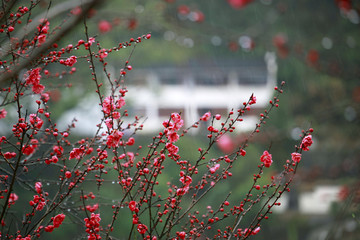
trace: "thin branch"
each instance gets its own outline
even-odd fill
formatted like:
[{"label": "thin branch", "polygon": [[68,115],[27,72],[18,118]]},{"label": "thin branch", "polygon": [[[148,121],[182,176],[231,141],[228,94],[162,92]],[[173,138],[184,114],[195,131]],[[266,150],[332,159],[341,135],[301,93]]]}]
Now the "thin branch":
[{"label": "thin branch", "polygon": [[[89,11],[92,8],[101,2],[103,2],[99,0],[89,0],[82,4],[82,13],[71,18],[64,25],[56,34],[48,38],[48,40],[40,46],[35,49],[34,50],[29,57],[25,59],[21,59],[19,63],[15,67],[11,68],[5,73],[0,76],[0,83],[7,81],[14,77],[18,75],[21,70],[28,67],[33,61],[37,59],[55,43],[66,35],[70,33],[74,26],[78,24]],[[64,4],[60,4],[52,8],[57,10],[50,11],[46,15],[50,18],[55,16],[59,14],[63,11],[71,9],[75,6],[79,6],[80,1],[76,1],[77,4],[74,4],[74,1],[70,1]],[[34,27],[31,25],[27,30],[20,34],[20,36],[14,36],[20,38],[21,40],[23,35],[25,35],[34,30]],[[11,44],[4,43],[4,46],[11,46]],[[37,23],[37,21],[35,20],[32,22]],[[6,49],[3,50],[7,53]]]}]

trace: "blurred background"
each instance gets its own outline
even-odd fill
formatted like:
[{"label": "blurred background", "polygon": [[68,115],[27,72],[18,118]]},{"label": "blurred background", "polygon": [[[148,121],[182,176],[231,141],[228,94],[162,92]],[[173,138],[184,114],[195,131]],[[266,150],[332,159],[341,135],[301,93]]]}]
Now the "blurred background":
[{"label": "blurred background", "polygon": [[[283,198],[281,206],[262,227],[257,239],[307,239],[360,239],[360,189],[359,185],[360,155],[360,23],[360,1],[354,0],[199,0],[195,1],[179,0],[136,0],[132,1],[107,1],[98,9],[94,9],[88,23],[90,36],[96,36],[102,48],[108,48],[150,32],[152,38],[136,47],[130,61],[133,68],[126,76],[126,83],[129,89],[127,105],[130,115],[148,116],[143,132],[137,135],[137,142],[146,144],[161,128],[161,123],[174,111],[182,112],[187,127],[208,110],[224,117],[229,110],[237,108],[254,93],[258,103],[236,132],[217,146],[211,156],[226,154],[239,145],[253,128],[259,114],[274,94],[273,88],[282,81],[286,82],[280,101],[280,107],[273,112],[267,124],[249,147],[247,159],[234,167],[232,181],[206,200],[215,205],[218,197],[232,190],[234,198],[243,196],[252,180],[248,173],[256,171],[260,154],[271,146],[274,162],[273,172],[266,173],[268,177],[282,169],[282,165],[294,148],[302,129],[314,128],[314,144],[310,152],[305,153],[290,193]],[[53,115],[64,128],[75,116],[78,120],[77,135],[90,136],[101,116],[96,107],[96,96],[89,84],[88,68],[78,68],[77,72],[60,79],[53,85],[71,83],[74,87],[61,90],[55,88],[51,91]],[[179,147],[184,150],[179,154],[188,160],[196,154],[197,147],[206,145],[205,128],[193,132],[179,142]],[[108,56],[108,70],[117,76],[133,48],[128,48]],[[85,39],[83,31],[75,31],[62,43],[75,45],[78,39]],[[164,181],[171,180],[171,172],[167,177]]]}]

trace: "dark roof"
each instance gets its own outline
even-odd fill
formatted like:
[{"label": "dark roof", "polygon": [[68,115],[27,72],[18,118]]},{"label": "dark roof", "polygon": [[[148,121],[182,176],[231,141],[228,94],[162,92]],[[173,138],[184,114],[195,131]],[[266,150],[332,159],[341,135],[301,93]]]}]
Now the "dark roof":
[{"label": "dark roof", "polygon": [[178,84],[185,76],[190,76],[194,79],[196,84],[205,85],[226,84],[228,79],[229,73],[236,73],[239,84],[266,84],[267,71],[266,62],[262,59],[242,59],[244,60],[234,59],[219,60],[211,59],[194,59],[185,64],[180,64],[176,65],[172,64],[164,64],[157,66],[142,68],[132,72],[136,75],[139,74],[144,75],[148,73],[154,73],[159,76],[161,81],[166,84]]}]

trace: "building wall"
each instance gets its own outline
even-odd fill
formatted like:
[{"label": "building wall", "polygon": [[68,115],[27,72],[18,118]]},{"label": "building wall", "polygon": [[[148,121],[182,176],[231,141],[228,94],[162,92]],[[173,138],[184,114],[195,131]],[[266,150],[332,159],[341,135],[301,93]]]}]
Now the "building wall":
[{"label": "building wall", "polygon": [[197,65],[196,69],[185,67],[177,68],[175,67],[143,69],[131,72],[131,76],[128,80],[128,97],[133,105],[133,110],[136,115],[148,117],[144,130],[145,132],[158,131],[161,126],[162,121],[168,119],[170,113],[175,111],[180,112],[185,120],[185,125],[188,126],[199,120],[203,113],[210,111],[214,114],[221,114],[224,118],[229,110],[234,109],[238,109],[253,93],[257,99],[257,104],[253,106],[255,110],[253,116],[249,116],[239,129],[239,131],[245,131],[253,129],[258,115],[256,109],[263,109],[274,94],[273,89],[276,83],[276,75],[277,69],[275,55],[269,52],[265,57],[263,63],[259,62],[253,65],[241,65],[241,62],[233,62],[232,65],[223,66]]}]

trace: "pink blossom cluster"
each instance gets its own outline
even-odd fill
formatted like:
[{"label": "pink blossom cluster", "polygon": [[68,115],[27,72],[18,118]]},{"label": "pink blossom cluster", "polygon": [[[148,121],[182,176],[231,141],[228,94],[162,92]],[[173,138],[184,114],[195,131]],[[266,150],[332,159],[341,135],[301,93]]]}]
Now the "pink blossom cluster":
[{"label": "pink blossom cluster", "polygon": [[25,118],[19,118],[18,121],[18,123],[13,125],[12,131],[13,133],[16,137],[20,137],[23,132],[28,130],[28,125],[26,121],[25,122]]},{"label": "pink blossom cluster", "polygon": [[120,183],[121,181],[121,183],[124,187],[125,190],[126,187],[130,187],[132,185],[133,179],[130,177],[125,178],[127,179],[122,178],[124,179],[121,179]]},{"label": "pink blossom cluster", "polygon": [[41,68],[39,67],[34,69],[33,69],[27,72],[28,75],[26,79],[26,84],[28,85],[32,85],[32,90],[35,94],[39,94],[43,92],[45,88],[42,84],[40,84],[41,75],[40,74]]},{"label": "pink blossom cluster", "polygon": [[62,146],[55,145],[53,148],[53,149],[54,155],[55,153],[58,157],[62,156],[62,154],[64,150]]},{"label": "pink blossom cluster", "polygon": [[136,201],[130,201],[129,204],[129,208],[132,212],[136,212],[136,213],[140,210],[137,208],[137,204]]},{"label": "pink blossom cluster", "polygon": [[121,97],[116,101],[115,102],[112,96],[109,96],[104,99],[102,107],[103,112],[114,119],[116,119],[120,118],[120,114],[118,112],[114,112],[117,110],[115,109],[119,109],[125,105],[125,99],[122,97]]},{"label": "pink blossom cluster", "polygon": [[43,120],[40,118],[35,114],[30,114],[29,119],[30,123],[37,129],[40,129],[41,128],[43,124]]},{"label": "pink blossom cluster", "polygon": [[52,232],[55,228],[59,228],[63,221],[64,221],[65,217],[65,215],[63,214],[60,214],[56,215],[57,216],[51,218],[52,222],[53,220],[53,225],[49,225],[44,228],[45,231],[48,232]]},{"label": "pink blossom cluster", "polygon": [[192,178],[190,176],[186,176],[184,172],[182,171],[181,170],[180,175],[181,176],[179,180],[179,181],[183,183],[183,186],[182,187],[177,189],[176,194],[179,196],[181,196],[187,193],[189,189],[189,187],[192,182]]},{"label": "pink blossom cluster", "polygon": [[181,119],[181,115],[177,113],[172,113],[171,116],[170,121],[165,121],[164,120],[163,125],[166,129],[165,128],[165,133],[167,137],[170,142],[174,142],[178,140],[176,140],[174,141],[171,135],[175,132],[175,133],[180,130],[180,129],[184,124],[183,120]]},{"label": "pink blossom cluster", "polygon": [[92,44],[93,43],[95,42],[95,38],[94,37],[90,37],[88,41],[86,42],[83,40],[79,40],[76,46],[76,48],[79,48],[79,46],[84,45],[85,49],[87,49],[87,51]]},{"label": "pink blossom cluster", "polygon": [[31,240],[31,236],[29,235],[23,238],[22,235],[18,235],[15,240]]},{"label": "pink blossom cluster", "polygon": [[39,46],[46,42],[46,34],[48,33],[49,27],[49,21],[45,19],[42,19],[40,20],[41,24],[37,27],[39,34],[35,39],[38,41],[38,46]]},{"label": "pink blossom cluster", "polygon": [[164,128],[165,127],[164,133],[168,141],[167,145],[166,143],[166,148],[170,154],[167,155],[175,160],[179,157],[177,154],[179,150],[177,146],[172,143],[174,143],[179,140],[179,136],[178,133],[177,133],[184,124],[183,120],[181,119],[181,115],[177,113],[172,113],[170,119],[171,120],[165,121],[163,123]]},{"label": "pink blossom cluster", "polygon": [[272,156],[268,151],[264,151],[260,159],[262,163],[263,162],[265,166],[265,167],[269,168],[273,162],[272,157]]},{"label": "pink blossom cluster", "polygon": [[179,148],[175,145],[172,143],[167,143],[166,145],[166,149],[167,149],[169,153],[168,152],[168,156],[175,160],[179,158],[178,154],[177,154],[179,150]]},{"label": "pink blossom cluster", "polygon": [[133,213],[134,211],[132,222],[134,225],[138,225],[137,226],[136,228],[139,233],[143,235],[144,234],[147,232],[148,228],[145,224],[143,224],[139,221],[139,217],[137,215],[139,211],[139,208],[137,207],[138,203],[135,201],[130,201],[129,204],[129,208]]},{"label": "pink blossom cluster", "polygon": [[75,56],[71,56],[65,60],[60,60],[59,63],[64,65],[67,66],[72,67],[77,61],[77,57]]},{"label": "pink blossom cluster", "polygon": [[85,218],[84,221],[85,221],[86,233],[88,233],[88,240],[96,240],[101,239],[100,235],[98,234],[100,231],[100,220],[101,222],[100,214],[91,213],[91,215],[89,218]]},{"label": "pink blossom cluster", "polygon": [[36,148],[37,148],[39,143],[37,139],[31,139],[29,144],[24,146],[23,145],[22,152],[26,155],[30,155],[34,153]]},{"label": "pink blossom cluster", "polygon": [[6,117],[7,113],[8,112],[4,109],[1,109],[0,112],[0,119],[2,119]]},{"label": "pink blossom cluster", "polygon": [[101,33],[105,33],[110,31],[112,30],[112,26],[111,23],[106,20],[101,20],[98,24],[98,29]]},{"label": "pink blossom cluster", "polygon": [[213,174],[220,168],[220,164],[216,164],[208,170],[211,172],[209,173]]},{"label": "pink blossom cluster", "polygon": [[96,204],[92,205],[94,206],[88,205],[86,206],[86,210],[92,213],[93,212],[94,212],[99,208],[99,204],[98,203]]},{"label": "pink blossom cluster", "polygon": [[251,235],[255,235],[259,233],[260,231],[260,227],[256,227],[258,228],[252,229],[252,230],[247,228],[243,230],[242,229],[238,229],[238,235],[240,236],[247,237]]},{"label": "pink blossom cluster", "polygon": [[[309,147],[313,144],[312,135],[306,135],[302,140],[301,146],[300,146],[303,151],[309,151]],[[302,155],[302,154],[297,152],[293,152],[291,155],[292,159],[293,162],[298,163],[301,161]],[[310,132],[314,131],[312,130],[314,129],[310,129]]]},{"label": "pink blossom cluster", "polygon": [[313,142],[312,137],[312,135],[308,135],[304,137],[302,141],[301,146],[302,150],[307,151],[309,151],[309,147],[311,146]]},{"label": "pink blossom cluster", "polygon": [[211,115],[211,113],[209,112],[207,112],[199,119],[203,121],[208,121],[210,119]]},{"label": "pink blossom cluster", "polygon": [[16,153],[14,152],[7,152],[2,155],[6,158],[4,159],[10,159],[16,157]]},{"label": "pink blossom cluster", "polygon": [[118,147],[121,139],[122,139],[124,133],[116,129],[112,131],[111,134],[108,135],[106,144],[109,148],[114,147]]},{"label": "pink blossom cluster", "polygon": [[35,209],[39,211],[43,210],[43,209],[46,204],[44,196],[41,194],[37,195],[34,195],[33,198],[34,199],[29,202],[30,206],[35,207]]},{"label": "pink blossom cluster", "polygon": [[11,193],[10,196],[9,200],[8,203],[9,201],[9,206],[15,204],[15,203],[18,199],[19,198],[17,194],[15,193]]},{"label": "pink blossom cluster", "polygon": [[47,159],[49,158],[45,159],[45,163],[49,165],[51,163],[57,163],[58,161],[58,157],[57,156],[53,156],[49,159]]},{"label": "pink blossom cluster", "polygon": [[148,229],[148,227],[144,224],[138,224],[137,229],[138,232],[143,235],[144,234],[145,234]]},{"label": "pink blossom cluster", "polygon": [[100,59],[103,59],[107,57],[108,55],[108,50],[106,49],[102,49],[98,51]]},{"label": "pink blossom cluster", "polygon": [[249,105],[252,105],[256,103],[256,97],[253,95],[252,95],[249,102]]},{"label": "pink blossom cluster", "polygon": [[83,155],[85,151],[83,147],[79,147],[81,148],[73,148],[71,152],[70,153],[69,160],[74,159],[79,159],[77,160],[81,159],[81,158]]},{"label": "pink blossom cluster", "polygon": [[121,163],[121,166],[127,168],[131,166],[134,162],[134,160],[135,156],[133,152],[127,152],[126,154],[122,154],[119,156],[119,160],[124,159],[125,159],[129,160],[123,163]]},{"label": "pink blossom cluster", "polygon": [[[43,193],[42,184],[41,182],[36,182],[35,185],[35,189],[38,194],[33,196],[33,200],[32,200],[29,202],[30,206],[34,207],[35,209],[39,211],[43,210],[43,209],[46,204],[46,202]],[[44,194],[47,194],[46,191]]]},{"label": "pink blossom cluster", "polygon": [[292,156],[292,161],[297,162],[295,163],[299,163],[301,159],[301,155],[302,156],[300,153],[294,152],[290,155]]},{"label": "pink blossom cluster", "polygon": [[36,182],[35,185],[35,189],[38,194],[41,194],[42,192],[42,183],[40,182]]}]

